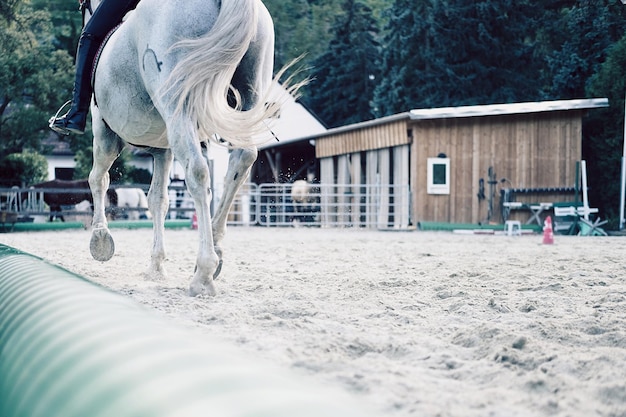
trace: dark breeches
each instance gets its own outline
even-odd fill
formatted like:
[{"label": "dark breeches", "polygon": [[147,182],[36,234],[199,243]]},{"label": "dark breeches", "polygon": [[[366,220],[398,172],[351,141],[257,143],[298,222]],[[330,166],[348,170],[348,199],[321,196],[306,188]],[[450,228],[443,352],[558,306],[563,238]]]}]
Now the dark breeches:
[{"label": "dark breeches", "polygon": [[83,30],[83,34],[98,40],[102,40],[115,26],[121,22],[125,14],[136,7],[139,1],[140,0],[103,0],[96,9]]}]

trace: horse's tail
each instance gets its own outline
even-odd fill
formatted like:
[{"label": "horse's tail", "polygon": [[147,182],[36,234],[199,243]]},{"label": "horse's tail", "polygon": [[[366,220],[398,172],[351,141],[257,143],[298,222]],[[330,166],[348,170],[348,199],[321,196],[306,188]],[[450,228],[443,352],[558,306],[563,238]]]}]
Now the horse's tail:
[{"label": "horse's tail", "polygon": [[[202,38],[178,41],[172,48],[184,51],[183,56],[171,73],[163,89],[164,97],[175,105],[175,112],[179,115],[182,111],[191,118],[193,123],[197,126],[200,137],[204,139],[211,138],[216,134],[234,146],[249,146],[255,144],[253,137],[263,133],[268,133],[262,142],[266,142],[270,132],[265,124],[265,120],[277,114],[281,103],[273,103],[265,97],[259,97],[254,106],[243,110],[239,94],[231,85],[231,81],[238,66],[256,34],[259,16],[260,2],[255,0],[222,0],[218,17],[212,29]],[[261,94],[269,94],[269,87],[267,92],[254,92]],[[236,102],[232,103],[233,97]]]}]

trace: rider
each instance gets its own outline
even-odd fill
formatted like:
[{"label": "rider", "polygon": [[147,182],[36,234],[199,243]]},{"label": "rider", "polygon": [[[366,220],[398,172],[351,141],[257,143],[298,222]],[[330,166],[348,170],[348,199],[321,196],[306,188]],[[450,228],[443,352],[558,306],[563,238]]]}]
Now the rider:
[{"label": "rider", "polygon": [[[127,12],[135,8],[139,0],[102,0],[83,29],[79,41],[76,57],[75,77],[70,110],[64,115],[60,117],[53,116],[49,121],[49,127],[56,132],[66,135],[71,133],[84,134],[87,116],[88,115],[92,92],[91,78],[95,57],[105,37],[114,27],[120,23]],[[85,8],[90,9],[90,0],[79,0],[82,11]]]}]

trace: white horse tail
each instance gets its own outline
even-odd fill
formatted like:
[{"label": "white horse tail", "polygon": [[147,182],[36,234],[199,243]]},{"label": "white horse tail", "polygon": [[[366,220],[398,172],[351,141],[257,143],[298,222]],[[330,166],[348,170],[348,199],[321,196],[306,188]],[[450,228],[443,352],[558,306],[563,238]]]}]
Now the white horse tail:
[{"label": "white horse tail", "polygon": [[[198,132],[201,138],[211,138],[215,133],[234,146],[242,147],[258,144],[254,142],[253,136],[265,133],[269,137],[269,130],[265,125],[265,120],[276,114],[279,109],[280,103],[267,105],[264,97],[259,97],[253,108],[242,109],[240,95],[230,84],[236,70],[251,42],[256,35],[261,4],[259,0],[222,0],[220,11],[214,26],[201,38],[178,41],[171,49],[182,51],[182,58],[172,71],[162,90],[162,97],[175,105],[176,114],[185,113],[198,128]],[[236,100],[236,105],[232,108],[228,101],[229,91]],[[269,92],[254,92],[265,95]]]}]

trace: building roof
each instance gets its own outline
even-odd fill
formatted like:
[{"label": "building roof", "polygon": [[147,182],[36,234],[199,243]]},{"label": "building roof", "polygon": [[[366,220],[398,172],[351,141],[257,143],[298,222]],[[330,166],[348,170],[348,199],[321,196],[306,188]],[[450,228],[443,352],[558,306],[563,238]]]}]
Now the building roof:
[{"label": "building roof", "polygon": [[592,99],[583,99],[548,101],[468,106],[434,108],[426,109],[416,109],[405,112],[357,123],[334,128],[318,134],[300,137],[298,141],[310,140],[335,135],[341,133],[380,125],[401,120],[422,120],[500,115],[523,114],[558,111],[581,110],[608,107],[608,98],[594,98]]},{"label": "building roof", "polygon": [[280,113],[280,117],[272,122],[269,126],[273,135],[276,140],[271,140],[258,148],[264,149],[287,144],[297,141],[301,138],[321,134],[327,130],[325,126],[301,103],[294,98],[283,86],[277,83],[272,83],[271,99],[283,103]]},{"label": "building roof", "polygon": [[505,104],[500,104],[469,106],[449,107],[425,109],[418,109],[409,111],[409,117],[414,120],[425,119],[457,118],[468,117],[502,115],[545,112],[552,111],[558,111],[579,110],[595,108],[608,107],[608,98],[596,98],[594,99],[584,99],[532,102],[528,102]]},{"label": "building roof", "polygon": [[50,131],[46,137],[42,141],[42,145],[48,148],[46,155],[51,156],[73,156],[74,154],[70,148],[70,145],[68,141],[63,141],[60,136],[55,133]]},{"label": "building roof", "polygon": [[[285,95],[289,95],[281,85],[274,85],[274,95],[279,99],[285,100],[286,104],[280,119],[271,128],[279,141],[272,141],[260,147],[262,149],[270,148],[345,132],[379,125],[405,119],[416,120],[421,120],[486,116],[520,114],[558,111],[581,110],[608,107],[608,98],[602,98],[529,102],[516,103],[417,109],[371,120],[339,127],[328,130],[300,103],[290,96],[285,99]],[[69,143],[62,141],[56,134],[50,134],[44,140],[44,144],[52,147],[51,155],[73,155],[69,147]]]}]

